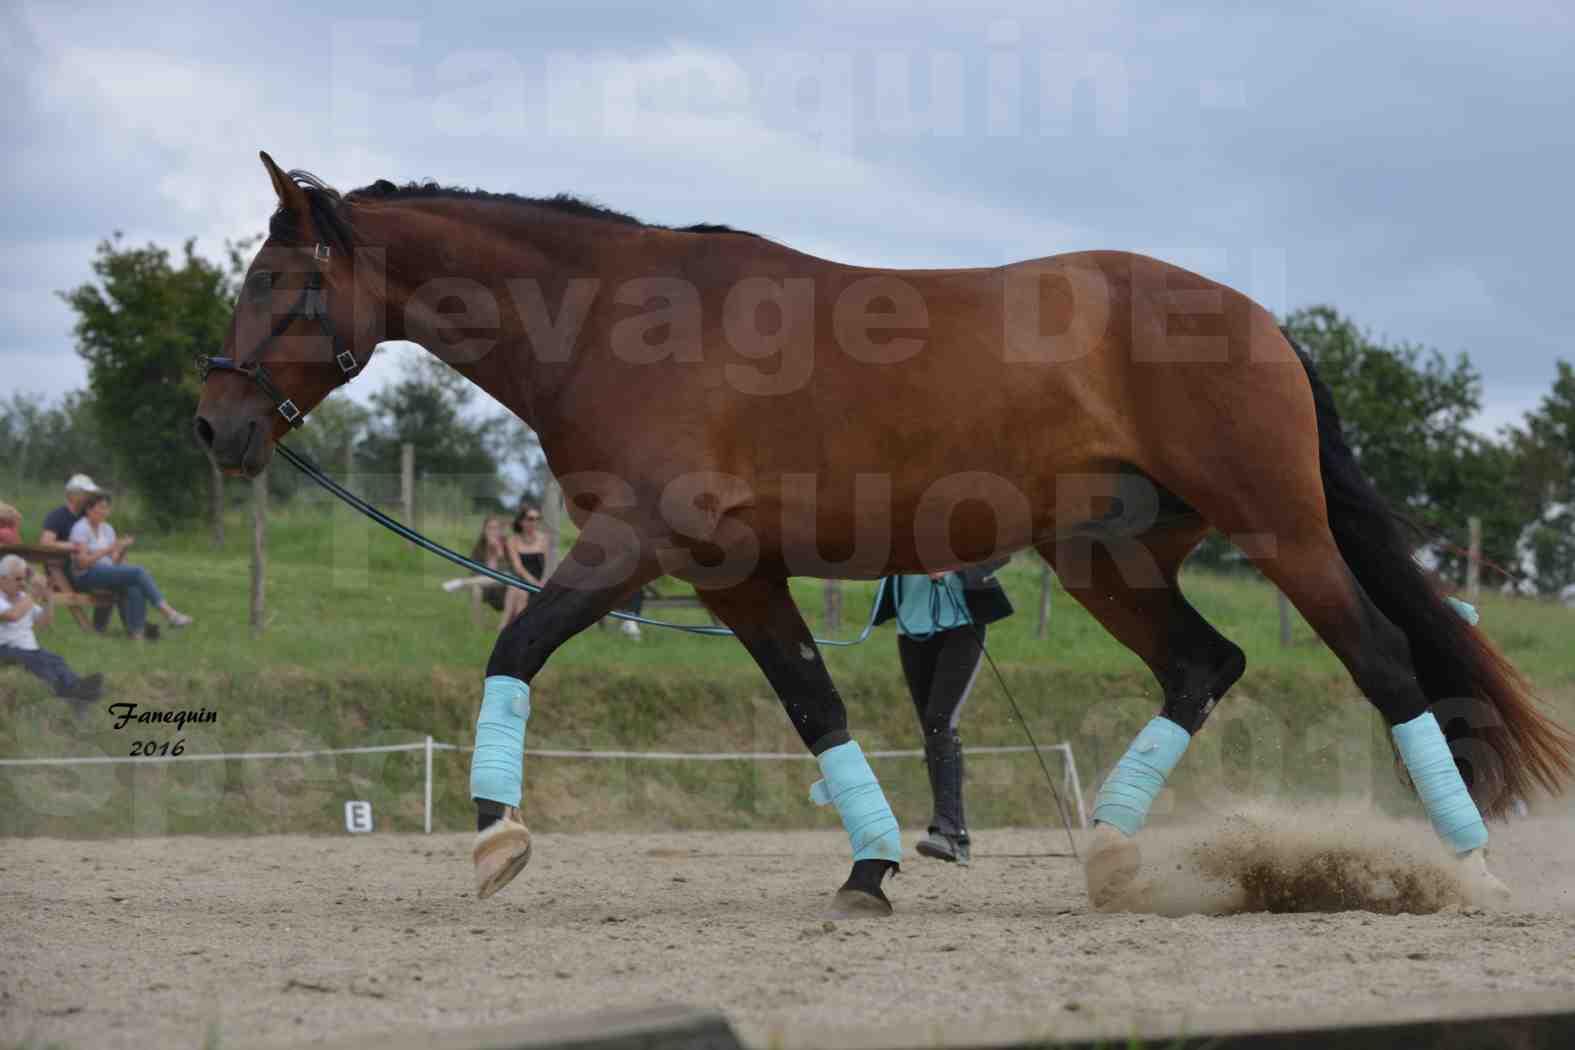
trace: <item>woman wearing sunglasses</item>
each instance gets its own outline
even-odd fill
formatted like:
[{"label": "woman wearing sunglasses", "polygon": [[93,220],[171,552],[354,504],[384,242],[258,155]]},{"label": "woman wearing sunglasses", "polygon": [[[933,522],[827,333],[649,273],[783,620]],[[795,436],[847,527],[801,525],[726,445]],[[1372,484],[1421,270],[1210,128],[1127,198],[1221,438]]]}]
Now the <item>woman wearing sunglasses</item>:
[{"label": "woman wearing sunglasses", "polygon": [[[506,546],[510,570],[518,577],[535,586],[540,586],[544,577],[549,538],[541,526],[542,516],[538,506],[527,502],[521,505],[512,523],[512,530],[507,539]],[[527,607],[531,593],[517,587],[510,587],[507,591],[500,628],[507,625]]]}]

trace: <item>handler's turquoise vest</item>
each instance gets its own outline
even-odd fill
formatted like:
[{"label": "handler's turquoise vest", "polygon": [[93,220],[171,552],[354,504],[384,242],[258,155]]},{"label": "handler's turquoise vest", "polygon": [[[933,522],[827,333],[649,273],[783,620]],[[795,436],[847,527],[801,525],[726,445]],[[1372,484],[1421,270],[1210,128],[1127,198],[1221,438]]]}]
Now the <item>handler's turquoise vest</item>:
[{"label": "handler's turquoise vest", "polygon": [[954,629],[971,623],[960,576],[953,572],[936,581],[923,574],[900,575],[892,578],[892,584],[895,588],[896,619],[900,634],[921,640],[939,632]]}]

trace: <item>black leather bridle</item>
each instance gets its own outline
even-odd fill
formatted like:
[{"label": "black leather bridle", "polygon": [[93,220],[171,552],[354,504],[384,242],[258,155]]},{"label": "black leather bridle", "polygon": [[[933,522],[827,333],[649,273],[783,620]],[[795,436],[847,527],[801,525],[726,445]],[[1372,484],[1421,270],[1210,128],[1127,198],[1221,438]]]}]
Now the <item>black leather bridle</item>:
[{"label": "black leather bridle", "polygon": [[[291,427],[302,426],[305,415],[277,385],[269,374],[261,359],[266,348],[298,318],[315,319],[322,331],[330,340],[335,362],[341,371],[340,385],[351,380],[361,367],[350,348],[342,350],[329,313],[321,270],[314,269],[290,310],[279,318],[268,335],[253,350],[248,361],[228,357],[199,355],[197,361],[201,377],[205,381],[214,371],[230,371],[246,376],[258,384],[274,403],[276,409]],[[317,262],[327,262],[331,256],[331,246],[319,243],[313,249],[312,258]]]}]

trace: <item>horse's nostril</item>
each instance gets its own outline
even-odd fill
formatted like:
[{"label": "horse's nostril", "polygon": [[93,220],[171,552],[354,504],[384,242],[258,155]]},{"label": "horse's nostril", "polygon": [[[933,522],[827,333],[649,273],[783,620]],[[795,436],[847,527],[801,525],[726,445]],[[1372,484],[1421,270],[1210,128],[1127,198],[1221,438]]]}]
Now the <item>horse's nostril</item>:
[{"label": "horse's nostril", "polygon": [[198,416],[195,420],[194,427],[196,439],[201,446],[206,449],[212,449],[215,434],[214,429],[205,418]]}]

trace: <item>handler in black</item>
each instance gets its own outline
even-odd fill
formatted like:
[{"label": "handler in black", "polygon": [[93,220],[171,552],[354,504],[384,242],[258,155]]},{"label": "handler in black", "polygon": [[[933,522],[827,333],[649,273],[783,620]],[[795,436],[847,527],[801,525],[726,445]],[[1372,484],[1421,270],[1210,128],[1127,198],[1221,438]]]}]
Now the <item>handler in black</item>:
[{"label": "handler in black", "polygon": [[983,656],[982,644],[989,624],[1010,615],[1013,609],[994,573],[1007,562],[1002,560],[949,573],[892,576],[885,579],[875,623],[897,620],[899,656],[924,736],[926,758],[933,799],[933,812],[926,837],[916,848],[922,856],[965,865],[970,862],[970,844],[964,812],[962,747],[957,728],[961,706],[968,696]]}]

